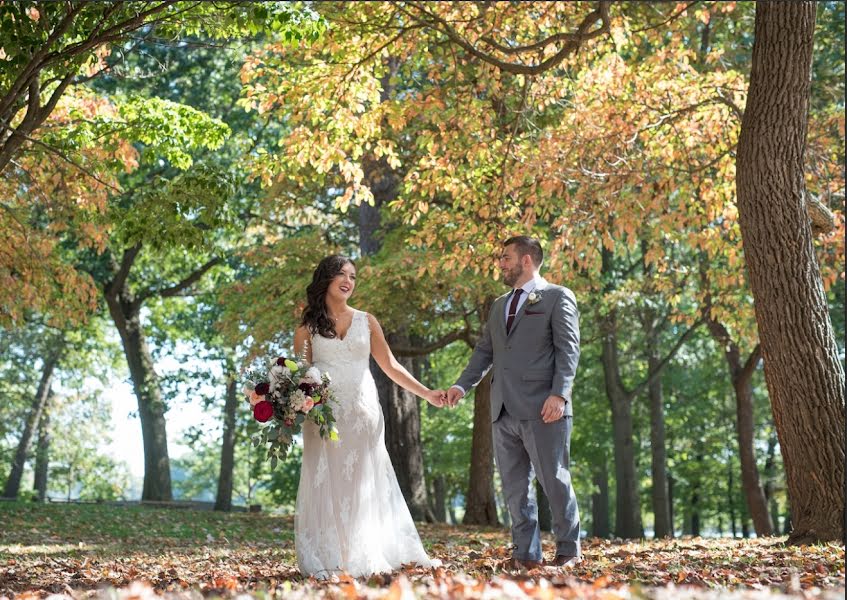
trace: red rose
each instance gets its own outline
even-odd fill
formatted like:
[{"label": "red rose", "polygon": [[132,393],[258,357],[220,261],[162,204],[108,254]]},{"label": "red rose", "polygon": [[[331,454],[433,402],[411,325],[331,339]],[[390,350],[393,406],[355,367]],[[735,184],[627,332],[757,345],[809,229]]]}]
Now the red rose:
[{"label": "red rose", "polygon": [[273,415],[274,411],[273,407],[271,403],[267,401],[260,401],[253,407],[254,417],[257,421],[261,422],[265,422],[269,420]]},{"label": "red rose", "polygon": [[266,395],[269,391],[269,382],[262,382],[255,386],[255,393],[259,395]]},{"label": "red rose", "polygon": [[284,357],[279,357],[276,362],[277,365],[280,366],[285,366],[285,361],[288,360]]},{"label": "red rose", "polygon": [[299,384],[298,388],[302,391],[307,395],[311,395],[315,391],[318,386],[307,382],[303,382]]}]

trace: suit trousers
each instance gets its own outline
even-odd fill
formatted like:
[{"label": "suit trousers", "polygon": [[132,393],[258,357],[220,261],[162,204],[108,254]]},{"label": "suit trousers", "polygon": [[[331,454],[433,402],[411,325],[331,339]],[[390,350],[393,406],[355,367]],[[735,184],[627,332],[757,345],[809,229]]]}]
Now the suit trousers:
[{"label": "suit trousers", "polygon": [[573,417],[564,417],[552,423],[545,423],[541,420],[519,420],[511,416],[504,408],[493,426],[495,458],[499,469],[505,498],[512,521],[513,558],[536,561],[542,558],[537,502],[531,491],[533,479],[537,477],[548,499],[551,508],[557,555],[580,556],[580,525],[578,508],[569,470],[569,448]]}]

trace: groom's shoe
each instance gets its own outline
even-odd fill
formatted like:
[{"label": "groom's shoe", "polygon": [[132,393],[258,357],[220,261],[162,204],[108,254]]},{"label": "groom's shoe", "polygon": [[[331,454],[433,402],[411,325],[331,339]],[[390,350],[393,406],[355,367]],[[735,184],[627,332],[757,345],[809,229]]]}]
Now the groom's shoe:
[{"label": "groom's shoe", "polygon": [[536,561],[532,560],[527,560],[514,558],[510,558],[503,563],[500,567],[506,570],[530,570],[542,567],[544,563],[543,560]]},{"label": "groom's shoe", "polygon": [[555,559],[545,564],[545,566],[558,567],[562,568],[573,567],[581,562],[581,558],[577,556],[556,555]]}]

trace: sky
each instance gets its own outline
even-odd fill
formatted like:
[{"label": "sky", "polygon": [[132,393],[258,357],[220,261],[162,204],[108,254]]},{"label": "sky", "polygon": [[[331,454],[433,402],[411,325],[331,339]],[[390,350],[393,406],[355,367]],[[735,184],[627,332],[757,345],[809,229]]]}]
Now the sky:
[{"label": "sky", "polygon": [[[137,416],[138,403],[130,381],[112,378],[103,394],[108,396],[111,401],[112,424],[111,433],[111,443],[104,446],[107,453],[114,458],[127,464],[133,477],[143,477],[144,469],[143,443],[140,420]],[[173,404],[166,414],[169,456],[173,461],[190,449],[181,443],[185,429],[208,418],[201,403],[197,402],[180,401]],[[177,367],[178,363],[174,359],[166,358],[155,365],[156,372],[160,375]]]}]

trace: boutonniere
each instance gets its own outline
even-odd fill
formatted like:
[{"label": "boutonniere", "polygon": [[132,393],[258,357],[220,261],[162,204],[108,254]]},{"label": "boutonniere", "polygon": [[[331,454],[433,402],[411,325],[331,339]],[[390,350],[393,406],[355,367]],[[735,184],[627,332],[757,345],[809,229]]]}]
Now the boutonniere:
[{"label": "boutonniere", "polygon": [[528,294],[527,301],[531,306],[535,304],[541,300],[541,291],[533,291]]}]

